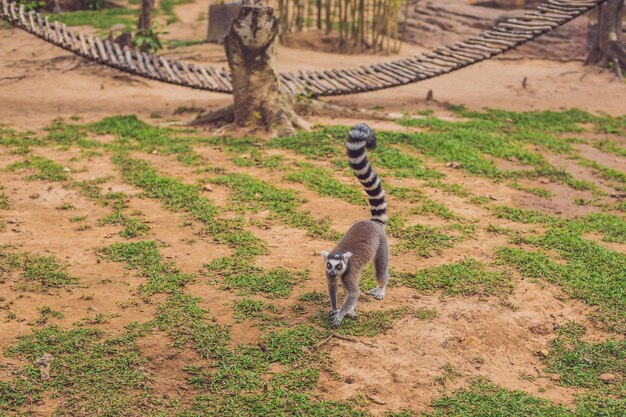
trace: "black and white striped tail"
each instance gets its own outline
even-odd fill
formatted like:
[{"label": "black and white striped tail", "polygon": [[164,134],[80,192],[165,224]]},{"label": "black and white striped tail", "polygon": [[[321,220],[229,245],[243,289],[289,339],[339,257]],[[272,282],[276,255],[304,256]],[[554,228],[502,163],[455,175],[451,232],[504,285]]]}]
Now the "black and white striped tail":
[{"label": "black and white striped tail", "polygon": [[352,127],[348,135],[348,140],[346,145],[349,163],[356,176],[364,187],[368,197],[371,213],[371,220],[380,222],[384,224],[387,219],[387,205],[385,201],[385,192],[382,187],[381,181],[367,160],[365,149],[374,149],[376,146],[376,139],[373,131],[366,124],[360,123]]}]

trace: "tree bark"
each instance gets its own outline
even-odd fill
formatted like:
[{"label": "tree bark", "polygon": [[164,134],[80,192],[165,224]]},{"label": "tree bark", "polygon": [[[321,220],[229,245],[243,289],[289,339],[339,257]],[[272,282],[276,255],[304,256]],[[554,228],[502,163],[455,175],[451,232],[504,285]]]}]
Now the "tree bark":
[{"label": "tree bark", "polygon": [[622,70],[626,70],[626,50],[622,42],[622,25],[624,0],[610,0],[599,7],[597,32],[593,47],[586,60],[586,65],[597,65],[605,67],[612,65],[619,76],[623,79]]},{"label": "tree bark", "polygon": [[154,0],[141,0],[141,9],[137,26],[137,30],[150,30],[152,26],[153,15],[154,7]]},{"label": "tree bark", "polygon": [[295,133],[296,128],[307,128],[307,123],[298,117],[294,110],[294,98],[279,81],[276,61],[278,37],[278,24],[271,7],[256,4],[244,3],[237,17],[233,22],[224,42],[225,50],[232,76],[234,107],[234,124],[240,127],[263,128],[280,135],[289,135]]}]

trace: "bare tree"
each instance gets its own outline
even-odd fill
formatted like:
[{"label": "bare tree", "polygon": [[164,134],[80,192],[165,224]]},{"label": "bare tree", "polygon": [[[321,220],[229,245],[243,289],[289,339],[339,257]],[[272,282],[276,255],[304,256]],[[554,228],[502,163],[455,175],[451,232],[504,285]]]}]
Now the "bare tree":
[{"label": "bare tree", "polygon": [[623,80],[623,70],[626,70],[626,50],[622,42],[622,25],[624,0],[611,0],[599,6],[597,33],[592,49],[586,60],[586,64],[591,65],[598,65],[606,67],[613,66],[620,80]]},{"label": "bare tree", "polygon": [[278,38],[278,23],[272,8],[261,4],[259,0],[248,0],[243,5],[237,17],[233,22],[224,43],[226,53],[232,76],[234,104],[234,122],[236,126],[256,128],[261,127],[281,135],[293,134],[297,128],[306,128],[308,124],[298,117],[294,110],[294,98],[285,88],[279,80],[276,62]]}]

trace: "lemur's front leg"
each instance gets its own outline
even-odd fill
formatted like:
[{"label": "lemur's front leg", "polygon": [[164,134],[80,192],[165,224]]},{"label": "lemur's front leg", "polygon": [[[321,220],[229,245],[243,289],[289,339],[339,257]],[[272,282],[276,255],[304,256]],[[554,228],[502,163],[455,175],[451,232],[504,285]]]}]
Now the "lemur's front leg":
[{"label": "lemur's front leg", "polygon": [[337,307],[337,295],[338,279],[336,276],[335,278],[327,277],[328,291],[330,302],[331,309],[329,313],[331,317],[336,315],[340,311]]},{"label": "lemur's front leg", "polygon": [[345,292],[345,298],[342,306],[338,313],[333,316],[332,323],[333,326],[338,327],[346,315],[356,315],[356,306],[360,291],[358,283],[358,275],[348,271],[346,275],[342,276],[342,282]]}]

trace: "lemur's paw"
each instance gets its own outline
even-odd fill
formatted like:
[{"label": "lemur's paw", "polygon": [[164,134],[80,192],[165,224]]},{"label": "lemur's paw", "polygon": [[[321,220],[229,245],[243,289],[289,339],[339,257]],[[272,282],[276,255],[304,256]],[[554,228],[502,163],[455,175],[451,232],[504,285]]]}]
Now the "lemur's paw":
[{"label": "lemur's paw", "polygon": [[333,319],[331,321],[331,325],[334,327],[338,327],[341,325],[342,319],[340,316],[336,315],[335,315]]},{"label": "lemur's paw", "polygon": [[370,295],[374,296],[377,300],[381,300],[384,299],[385,293],[385,288],[383,288],[375,287],[367,292],[368,295]]},{"label": "lemur's paw", "polygon": [[358,316],[356,312],[356,311],[353,310],[349,312],[346,315],[346,316],[356,319]]},{"label": "lemur's paw", "polygon": [[328,313],[329,316],[332,317],[336,316],[336,314],[341,310],[337,309],[334,309],[336,310],[330,310]]}]

